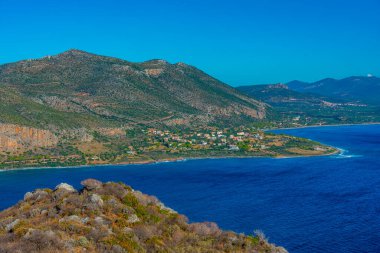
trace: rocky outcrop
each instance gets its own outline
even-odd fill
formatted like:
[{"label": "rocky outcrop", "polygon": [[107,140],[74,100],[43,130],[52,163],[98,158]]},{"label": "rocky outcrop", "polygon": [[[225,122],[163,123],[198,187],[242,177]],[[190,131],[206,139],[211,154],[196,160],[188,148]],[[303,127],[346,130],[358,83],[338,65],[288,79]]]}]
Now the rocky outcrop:
[{"label": "rocky outcrop", "polygon": [[165,70],[162,69],[145,69],[145,73],[149,76],[157,77],[158,76]]},{"label": "rocky outcrop", "polygon": [[66,183],[62,183],[58,185],[55,188],[56,191],[60,190],[64,190],[70,192],[76,192],[76,191],[73,186],[70,185]]},{"label": "rocky outcrop", "polygon": [[102,183],[99,181],[95,179],[87,179],[82,181],[81,182],[81,186],[82,184],[85,188],[86,189],[92,191],[90,190],[98,189],[102,187]]},{"label": "rocky outcrop", "polygon": [[30,150],[30,149],[44,147],[51,147],[57,145],[58,139],[54,134],[47,130],[40,129],[10,124],[0,124],[0,151],[7,152],[14,152]]}]

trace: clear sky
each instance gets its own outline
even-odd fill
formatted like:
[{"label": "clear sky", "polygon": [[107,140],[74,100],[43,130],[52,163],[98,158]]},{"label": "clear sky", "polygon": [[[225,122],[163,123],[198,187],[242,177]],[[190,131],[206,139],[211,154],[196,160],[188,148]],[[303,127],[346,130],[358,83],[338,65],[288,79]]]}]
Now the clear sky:
[{"label": "clear sky", "polygon": [[95,53],[113,56],[132,61],[142,61],[154,58],[162,58],[174,63],[179,61],[194,65],[228,84],[237,85],[283,82],[294,80],[314,81],[327,77],[341,78],[353,75],[380,74],[380,0],[236,0],[232,1],[216,0],[145,0],[138,1],[122,0],[0,0],[0,64],[28,58],[35,58],[59,53],[71,48],[76,48]]}]

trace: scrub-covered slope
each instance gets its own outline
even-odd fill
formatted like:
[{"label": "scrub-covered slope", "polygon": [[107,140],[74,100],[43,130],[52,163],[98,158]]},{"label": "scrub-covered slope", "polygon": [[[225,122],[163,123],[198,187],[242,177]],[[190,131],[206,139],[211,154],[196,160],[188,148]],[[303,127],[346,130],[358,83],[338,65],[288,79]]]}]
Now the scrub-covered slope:
[{"label": "scrub-covered slope", "polygon": [[133,190],[124,184],[108,182],[104,184],[94,179],[89,179],[82,182],[83,188],[78,192],[72,186],[65,184],[58,185],[55,190],[43,189],[32,192],[26,193],[23,201],[12,207],[0,213],[0,253],[30,252],[140,252],[171,252],[175,253],[186,252],[273,252],[283,253],[287,251],[268,243],[261,235],[255,236],[248,236],[220,230],[215,223],[188,223],[187,218],[166,207],[154,197]]},{"label": "scrub-covered slope", "polygon": [[70,50],[55,56],[50,56],[34,60],[26,60],[0,66],[0,90],[1,94],[0,115],[0,122],[8,123],[25,124],[37,127],[55,129],[85,127],[93,128],[106,126],[163,125],[176,125],[190,127],[198,125],[221,124],[229,123],[235,125],[253,121],[265,117],[265,105],[253,99],[226,85],[194,67],[182,63],[172,64],[162,60],[153,60],[141,63],[134,63],[119,59],[92,54],[77,50]]}]

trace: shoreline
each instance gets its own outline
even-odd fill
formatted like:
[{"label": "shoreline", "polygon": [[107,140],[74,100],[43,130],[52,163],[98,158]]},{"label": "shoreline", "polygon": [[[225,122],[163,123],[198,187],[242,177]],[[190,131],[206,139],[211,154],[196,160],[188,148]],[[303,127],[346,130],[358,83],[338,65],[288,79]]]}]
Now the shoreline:
[{"label": "shoreline", "polygon": [[308,128],[325,127],[336,127],[353,126],[357,126],[374,125],[380,125],[380,122],[373,122],[371,123],[359,123],[341,124],[323,125],[312,125],[295,127],[291,127],[275,128],[261,129],[264,131],[282,130],[286,130],[303,129]]},{"label": "shoreline", "polygon": [[[74,166],[38,167],[30,167],[10,168],[0,169],[0,173],[10,171],[29,170],[52,169],[66,169],[75,168],[98,167],[116,166],[137,165],[146,165],[162,163],[177,162],[181,162],[189,160],[196,160],[225,159],[240,159],[259,158],[280,159],[301,158],[314,157],[327,156],[331,156],[336,155],[342,153],[342,149],[337,147],[331,146],[327,144],[321,143],[335,149],[335,151],[331,153],[327,154],[310,155],[272,156],[259,156],[255,155],[249,156],[231,156],[193,157],[183,157],[173,158],[158,160],[151,160],[131,162],[110,163],[100,164],[90,164]],[[380,122],[371,122],[373,123],[351,124],[345,124],[323,125],[315,125],[295,127],[263,129],[263,131],[286,130],[292,130],[308,128],[327,127],[357,126],[374,125],[380,125]]]},{"label": "shoreline", "polygon": [[76,168],[97,167],[119,166],[138,165],[151,165],[163,163],[167,163],[182,162],[194,160],[201,160],[224,159],[251,159],[255,158],[272,159],[282,159],[301,158],[316,157],[331,156],[336,155],[342,153],[342,149],[336,147],[332,147],[336,150],[335,151],[327,154],[309,155],[274,156],[257,156],[252,155],[242,156],[222,156],[200,157],[181,157],[169,159],[156,160],[152,160],[133,162],[108,163],[104,164],[90,164],[74,166],[40,167],[28,167],[12,168],[0,169],[0,173],[4,172],[15,171],[31,170],[56,169],[72,169]]}]

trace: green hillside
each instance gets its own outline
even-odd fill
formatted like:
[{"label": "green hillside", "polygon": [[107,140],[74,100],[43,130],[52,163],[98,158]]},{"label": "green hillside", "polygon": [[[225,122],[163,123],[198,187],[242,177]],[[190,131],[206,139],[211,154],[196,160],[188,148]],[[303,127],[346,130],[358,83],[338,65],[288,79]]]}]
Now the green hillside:
[{"label": "green hillside", "polygon": [[228,123],[238,125],[265,117],[266,110],[264,104],[246,96],[197,69],[193,67],[182,63],[172,64],[162,60],[154,60],[141,63],[133,63],[119,59],[96,55],[77,50],[71,50],[58,55],[35,60],[27,60],[0,66],[0,89],[2,102],[0,106],[1,116],[0,121],[4,123],[20,123],[40,127],[53,129],[87,127],[85,128],[132,126],[138,125],[151,126],[163,125],[185,127],[199,125],[215,125]]}]

